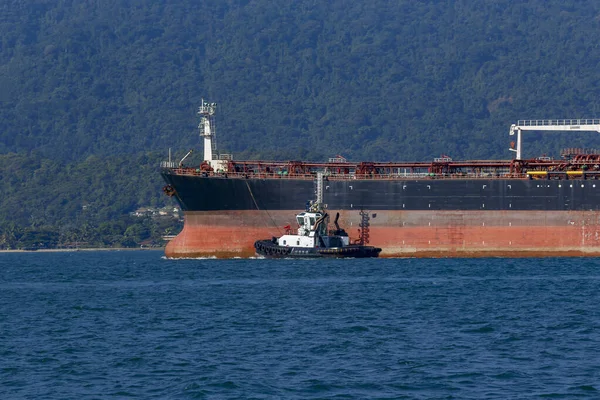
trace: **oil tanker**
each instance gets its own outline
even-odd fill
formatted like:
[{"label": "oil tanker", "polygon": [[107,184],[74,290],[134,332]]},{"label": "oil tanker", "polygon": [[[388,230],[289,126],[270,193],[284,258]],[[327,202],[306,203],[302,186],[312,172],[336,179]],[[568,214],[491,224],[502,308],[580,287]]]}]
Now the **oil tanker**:
[{"label": "oil tanker", "polygon": [[456,161],[444,155],[429,162],[350,162],[339,155],[321,163],[298,161],[238,161],[228,154],[218,154],[214,138],[215,104],[202,102],[200,109],[200,134],[204,141],[204,161],[198,165],[186,165],[190,152],[180,162],[166,161],[161,163],[161,174],[166,182],[165,193],[177,200],[184,213],[184,226],[181,232],[166,245],[166,257],[249,257],[255,254],[254,244],[257,239],[279,236],[296,223],[294,216],[309,199],[316,198],[332,212],[338,212],[351,238],[383,248],[380,257],[472,257],[577,256],[600,255],[600,152],[586,149],[564,149],[559,160],[546,157],[522,159],[522,134],[528,131],[600,131],[600,119],[524,120],[512,125],[508,134],[516,138],[509,147],[515,154],[512,159]]}]

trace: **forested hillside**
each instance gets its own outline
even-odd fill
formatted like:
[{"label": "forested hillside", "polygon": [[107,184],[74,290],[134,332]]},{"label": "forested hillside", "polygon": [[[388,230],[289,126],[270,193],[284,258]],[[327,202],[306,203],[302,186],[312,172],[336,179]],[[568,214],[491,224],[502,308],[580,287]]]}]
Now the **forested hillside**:
[{"label": "forested hillside", "polygon": [[[338,153],[354,160],[427,160],[445,153],[455,158],[510,158],[508,127],[519,119],[600,117],[599,46],[596,36],[600,25],[600,2],[589,0],[454,0],[288,1],[244,0],[199,1],[185,0],[9,0],[0,4],[0,150],[3,198],[0,204],[0,222],[27,226],[41,214],[52,224],[87,217],[76,210],[93,196],[101,208],[95,218],[113,218],[146,204],[165,205],[156,164],[169,147],[182,156],[190,147],[200,149],[195,112],[202,98],[219,104],[217,120],[218,146],[238,158],[322,159]],[[525,138],[525,155],[556,154],[564,146],[600,147],[597,135],[531,134]],[[131,182],[112,202],[110,191],[127,181]],[[72,180],[74,170],[82,180]]]}]

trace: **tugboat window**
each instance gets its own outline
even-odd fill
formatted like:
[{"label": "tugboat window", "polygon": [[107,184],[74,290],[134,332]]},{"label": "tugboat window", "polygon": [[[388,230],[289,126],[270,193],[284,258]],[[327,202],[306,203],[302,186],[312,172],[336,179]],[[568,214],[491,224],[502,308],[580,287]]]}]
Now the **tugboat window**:
[{"label": "tugboat window", "polygon": [[297,241],[297,245],[299,246],[300,245],[300,241],[298,239]]},{"label": "tugboat window", "polygon": [[284,239],[283,244],[286,245],[286,240],[285,241]]}]

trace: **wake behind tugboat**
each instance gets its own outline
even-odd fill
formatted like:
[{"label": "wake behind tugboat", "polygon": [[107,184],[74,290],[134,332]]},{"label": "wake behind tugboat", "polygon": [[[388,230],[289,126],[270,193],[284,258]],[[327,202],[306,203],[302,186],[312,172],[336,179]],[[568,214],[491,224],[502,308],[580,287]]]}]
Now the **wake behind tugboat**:
[{"label": "wake behind tugboat", "polygon": [[285,235],[278,238],[274,237],[270,240],[257,240],[254,245],[256,254],[269,258],[285,258],[292,257],[305,258],[312,257],[351,258],[367,258],[378,257],[382,249],[365,245],[364,235],[359,239],[359,243],[351,244],[350,239],[345,230],[340,228],[338,224],[339,212],[337,214],[334,222],[336,229],[328,231],[329,216],[324,210],[319,202],[314,203],[310,201],[305,212],[297,214],[296,219],[299,226],[296,235],[291,234],[289,226]]}]

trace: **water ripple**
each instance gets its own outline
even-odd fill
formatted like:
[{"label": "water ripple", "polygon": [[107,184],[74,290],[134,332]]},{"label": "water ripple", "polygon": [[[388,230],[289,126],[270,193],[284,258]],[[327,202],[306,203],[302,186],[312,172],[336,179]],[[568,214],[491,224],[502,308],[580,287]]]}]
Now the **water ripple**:
[{"label": "water ripple", "polygon": [[597,398],[600,358],[599,261],[595,259],[275,260],[254,259],[218,260],[209,259],[167,260],[158,252],[89,252],[77,253],[0,254],[0,398],[78,399],[83,398],[293,399],[512,398]]}]

